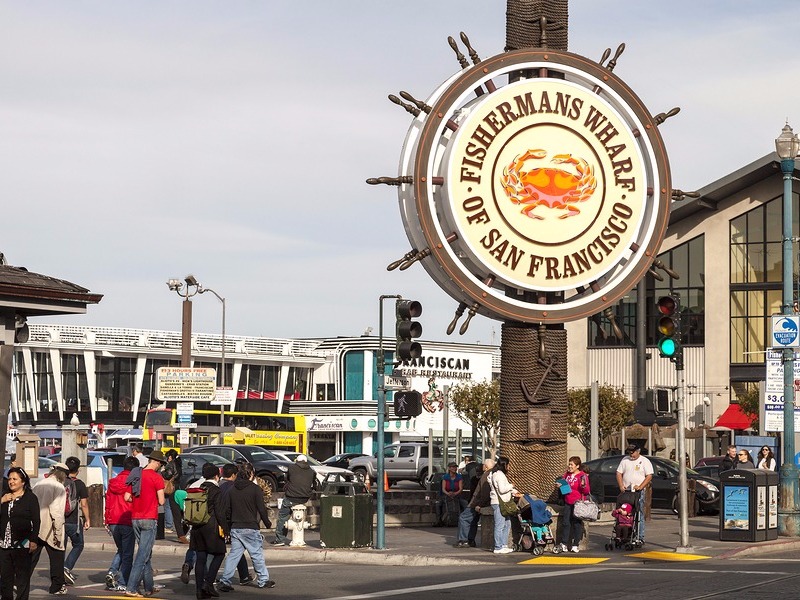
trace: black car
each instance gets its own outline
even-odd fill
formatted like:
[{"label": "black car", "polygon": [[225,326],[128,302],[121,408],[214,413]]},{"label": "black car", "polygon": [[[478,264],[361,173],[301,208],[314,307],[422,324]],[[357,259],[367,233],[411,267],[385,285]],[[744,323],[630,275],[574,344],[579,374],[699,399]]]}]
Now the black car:
[{"label": "black car", "polygon": [[[663,458],[647,456],[652,464],[654,473],[651,483],[653,488],[652,507],[677,511],[678,471],[679,467],[678,463]],[[616,478],[616,472],[622,458],[621,454],[589,461],[584,463],[589,470],[589,478],[592,495],[600,502],[614,502],[620,493]],[[696,498],[696,510],[718,510],[720,482],[718,477],[701,474],[687,467],[687,479],[695,480]]]},{"label": "black car", "polygon": [[285,477],[289,464],[260,446],[240,444],[230,444],[226,445],[209,445],[193,447],[183,452],[185,462],[190,455],[195,453],[214,454],[235,463],[238,459],[252,463],[257,475],[263,479],[269,485],[273,492],[282,491],[285,483]]},{"label": "black car", "polygon": [[340,453],[321,461],[321,464],[328,466],[341,468],[345,469],[349,469],[350,460],[354,458],[361,457],[366,455],[362,453]]},{"label": "black car", "polygon": [[231,463],[231,461],[216,454],[195,452],[193,453],[181,456],[182,473],[179,485],[180,489],[187,489],[190,484],[202,478],[202,468],[207,463],[212,463],[221,470],[222,466]]}]

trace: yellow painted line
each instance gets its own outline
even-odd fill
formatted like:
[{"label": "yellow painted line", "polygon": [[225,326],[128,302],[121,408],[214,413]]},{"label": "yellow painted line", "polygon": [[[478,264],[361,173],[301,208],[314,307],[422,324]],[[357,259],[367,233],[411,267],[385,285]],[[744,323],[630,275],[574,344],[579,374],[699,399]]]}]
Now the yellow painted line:
[{"label": "yellow painted line", "polygon": [[667,552],[651,551],[634,554],[626,554],[627,557],[641,558],[646,559],[678,562],[683,561],[690,561],[708,559],[712,558],[710,556],[691,554],[687,554],[672,552]]},{"label": "yellow painted line", "polygon": [[542,556],[523,561],[517,564],[530,564],[553,565],[592,565],[601,563],[610,559],[607,558],[573,557]]}]

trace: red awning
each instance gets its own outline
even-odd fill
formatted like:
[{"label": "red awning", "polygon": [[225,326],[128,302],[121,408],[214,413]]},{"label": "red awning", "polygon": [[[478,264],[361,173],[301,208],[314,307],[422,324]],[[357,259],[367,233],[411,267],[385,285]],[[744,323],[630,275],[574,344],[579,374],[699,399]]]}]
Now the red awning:
[{"label": "red awning", "polygon": [[739,404],[731,403],[719,418],[715,424],[715,427],[723,427],[734,430],[751,429],[753,419],[743,412]]}]

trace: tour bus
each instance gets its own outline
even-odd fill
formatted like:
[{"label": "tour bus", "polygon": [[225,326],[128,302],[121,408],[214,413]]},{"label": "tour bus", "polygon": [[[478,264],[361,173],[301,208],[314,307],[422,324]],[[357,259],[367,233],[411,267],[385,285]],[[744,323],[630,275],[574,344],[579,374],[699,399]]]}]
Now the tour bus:
[{"label": "tour bus", "polygon": [[[223,444],[248,444],[257,445],[270,449],[307,453],[307,442],[308,438],[304,415],[254,412],[225,411],[225,423],[234,430],[223,432]],[[164,432],[165,427],[174,427],[177,419],[176,409],[166,407],[160,407],[147,410],[142,436],[143,441],[156,441],[160,447],[177,447],[178,430]],[[197,424],[198,429],[213,427],[220,428],[220,410],[194,409],[192,416],[192,422]],[[219,443],[217,433],[192,433],[194,443],[201,445],[211,443]],[[159,428],[161,432],[156,432],[153,428]]]}]

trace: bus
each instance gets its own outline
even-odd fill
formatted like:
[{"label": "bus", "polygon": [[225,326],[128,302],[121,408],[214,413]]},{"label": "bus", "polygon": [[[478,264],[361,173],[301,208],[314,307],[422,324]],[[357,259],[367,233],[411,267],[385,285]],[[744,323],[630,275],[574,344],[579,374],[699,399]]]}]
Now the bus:
[{"label": "bus", "polygon": [[[237,444],[249,444],[261,446],[267,449],[274,449],[297,452],[307,454],[308,437],[304,415],[275,413],[228,411],[224,412],[226,421],[234,430],[223,432],[223,440],[219,442],[219,432],[220,410],[194,409],[191,421],[197,424],[197,430],[191,433],[196,445],[202,445],[212,443]],[[162,447],[178,447],[178,429],[174,427],[177,419],[176,410],[172,408],[160,407],[147,410],[141,438],[146,442],[153,441]]]}]

